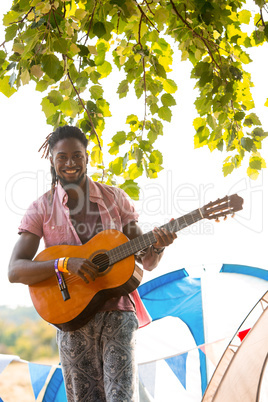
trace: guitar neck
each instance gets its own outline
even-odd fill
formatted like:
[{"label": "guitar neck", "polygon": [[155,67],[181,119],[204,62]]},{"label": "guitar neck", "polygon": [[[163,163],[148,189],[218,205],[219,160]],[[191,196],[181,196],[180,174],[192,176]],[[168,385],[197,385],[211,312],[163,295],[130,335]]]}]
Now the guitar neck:
[{"label": "guitar neck", "polygon": [[[137,237],[111,250],[106,253],[109,257],[110,265],[120,261],[138,252],[147,248],[156,242],[156,239],[152,231]],[[171,221],[164,225],[159,228],[174,232],[178,232],[186,227],[191,225],[200,220],[204,218],[199,208],[181,217]]]}]

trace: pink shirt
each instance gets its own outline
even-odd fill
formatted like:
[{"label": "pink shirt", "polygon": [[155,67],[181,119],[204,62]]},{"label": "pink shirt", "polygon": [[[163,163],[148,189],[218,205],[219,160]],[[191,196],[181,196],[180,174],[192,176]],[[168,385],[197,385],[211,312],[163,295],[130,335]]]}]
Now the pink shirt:
[{"label": "pink shirt", "polygon": [[[51,192],[47,192],[31,204],[23,218],[19,227],[19,233],[27,231],[36,235],[41,238],[44,238],[45,247],[64,244],[73,245],[82,245],[81,241],[74,228],[71,222],[69,209],[67,205],[68,197],[65,191],[59,183],[54,194],[52,204],[50,201]],[[101,219],[103,230],[112,229],[116,229],[122,231],[124,226],[130,222],[138,220],[138,215],[134,208],[133,204],[126,194],[122,189],[94,182],[88,177],[89,189],[89,198],[91,202],[97,203]],[[135,303],[140,326],[146,325],[151,320],[141,300],[137,291],[130,293]],[[129,310],[132,309],[124,297],[121,297],[118,303],[117,309]],[[107,305],[108,310],[110,305]]]}]

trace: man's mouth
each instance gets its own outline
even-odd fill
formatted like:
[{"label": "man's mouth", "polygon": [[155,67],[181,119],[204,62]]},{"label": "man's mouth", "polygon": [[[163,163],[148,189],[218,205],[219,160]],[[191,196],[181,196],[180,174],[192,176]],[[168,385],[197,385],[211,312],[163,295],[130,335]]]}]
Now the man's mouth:
[{"label": "man's mouth", "polygon": [[69,169],[67,170],[66,168],[63,172],[66,174],[74,174],[78,172],[80,170],[78,169]]}]

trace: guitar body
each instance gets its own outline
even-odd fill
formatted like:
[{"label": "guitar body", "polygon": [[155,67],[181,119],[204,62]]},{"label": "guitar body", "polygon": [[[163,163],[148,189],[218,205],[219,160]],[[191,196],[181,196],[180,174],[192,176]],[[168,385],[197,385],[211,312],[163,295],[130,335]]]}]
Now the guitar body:
[{"label": "guitar body", "polygon": [[[142,269],[135,265],[135,256],[131,255],[100,272],[98,277],[93,282],[92,280],[87,284],[79,277],[70,273],[63,274],[66,285],[70,295],[70,299],[64,301],[57,280],[56,275],[46,280],[33,285],[29,286],[30,295],[36,310],[43,319],[64,331],[68,331],[77,329],[86,324],[89,320],[96,312],[100,306],[110,298],[125,295],[136,289],[140,283],[142,278]],[[128,238],[121,232],[113,229],[102,231],[85,244],[78,246],[61,245],[50,247],[41,252],[35,259],[35,261],[46,261],[64,257],[86,258],[91,260],[124,243],[128,242]]]}]

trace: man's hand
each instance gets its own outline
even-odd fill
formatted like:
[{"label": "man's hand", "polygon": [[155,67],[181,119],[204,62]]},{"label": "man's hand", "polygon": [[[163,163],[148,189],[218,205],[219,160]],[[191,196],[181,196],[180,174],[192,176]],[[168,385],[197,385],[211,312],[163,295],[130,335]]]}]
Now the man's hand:
[{"label": "man's hand", "polygon": [[157,227],[152,230],[157,241],[153,245],[154,248],[157,249],[161,249],[168,246],[173,243],[173,242],[177,237],[176,233],[174,232],[169,231],[164,228],[157,228]]},{"label": "man's hand", "polygon": [[98,266],[93,263],[89,260],[88,259],[76,258],[69,258],[67,266],[68,271],[73,274],[78,276],[87,283],[89,283],[88,277],[88,275],[93,282],[98,275],[99,272],[98,267]]}]

